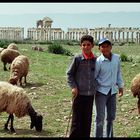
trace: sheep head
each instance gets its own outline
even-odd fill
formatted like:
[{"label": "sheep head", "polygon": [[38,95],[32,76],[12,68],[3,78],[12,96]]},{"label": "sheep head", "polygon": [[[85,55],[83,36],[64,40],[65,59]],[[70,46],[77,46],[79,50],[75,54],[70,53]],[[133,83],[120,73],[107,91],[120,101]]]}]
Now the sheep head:
[{"label": "sheep head", "polygon": [[31,128],[35,127],[36,131],[41,132],[42,130],[42,122],[43,118],[42,115],[36,113],[35,116],[31,117],[31,123],[30,128],[33,129]]},{"label": "sheep head", "polygon": [[19,78],[19,70],[15,68],[16,69],[12,69],[11,74],[9,81],[9,83],[14,84],[12,85],[17,85],[17,82]]},{"label": "sheep head", "polygon": [[27,106],[28,106],[28,113],[31,119],[30,129],[31,127],[31,129],[35,127],[36,131],[41,132],[42,130],[42,122],[43,118],[42,115],[41,115],[36,112],[35,111],[31,104],[29,102]]},{"label": "sheep head", "polygon": [[18,77],[16,76],[14,77],[9,79],[9,83],[11,83],[13,85],[17,85]]}]

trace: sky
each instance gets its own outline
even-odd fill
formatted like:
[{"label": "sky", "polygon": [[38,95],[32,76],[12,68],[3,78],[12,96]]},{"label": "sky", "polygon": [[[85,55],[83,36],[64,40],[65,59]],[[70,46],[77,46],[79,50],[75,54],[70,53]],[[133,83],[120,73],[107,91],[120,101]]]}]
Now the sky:
[{"label": "sky", "polygon": [[[36,21],[40,19],[42,19],[47,16],[53,20],[52,27],[53,28],[60,28],[65,31],[69,28],[87,28],[104,27],[109,25],[107,24],[111,24],[111,26],[117,27],[123,27],[121,26],[130,27],[140,27],[140,3],[108,3],[95,3],[97,2],[91,3],[59,3],[38,3],[32,2],[34,3],[0,3],[0,27],[24,27],[25,31],[25,35],[26,37],[28,27],[29,28],[36,27]],[[136,12],[138,13],[133,13]]]},{"label": "sky", "polygon": [[35,3],[0,3],[0,14],[4,14],[13,15],[18,14],[22,14],[45,13],[91,13],[108,12],[118,12],[122,11],[126,12],[130,11],[129,12],[135,11],[136,12],[140,11],[140,3],[104,3],[84,3],[37,3],[33,2]]}]

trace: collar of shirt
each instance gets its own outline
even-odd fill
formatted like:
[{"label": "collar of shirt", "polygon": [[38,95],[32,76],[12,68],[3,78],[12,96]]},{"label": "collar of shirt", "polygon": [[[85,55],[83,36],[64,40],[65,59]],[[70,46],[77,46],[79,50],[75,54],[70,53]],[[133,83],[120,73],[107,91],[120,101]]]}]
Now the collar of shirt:
[{"label": "collar of shirt", "polygon": [[86,60],[94,58],[94,56],[92,52],[91,52],[89,56],[83,51],[82,52],[82,53],[84,57]]},{"label": "collar of shirt", "polygon": [[[108,58],[104,57],[103,53],[102,55],[101,53],[101,59],[102,61],[109,60]],[[111,52],[111,57],[112,59],[112,55],[113,55]]]}]

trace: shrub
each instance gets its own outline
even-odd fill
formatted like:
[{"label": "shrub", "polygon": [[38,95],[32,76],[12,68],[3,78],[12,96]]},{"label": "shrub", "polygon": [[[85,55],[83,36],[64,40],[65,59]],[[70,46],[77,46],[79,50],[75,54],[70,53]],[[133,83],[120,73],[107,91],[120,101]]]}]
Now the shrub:
[{"label": "shrub", "polygon": [[121,46],[125,45],[125,42],[121,42],[120,44],[119,42],[119,46]]},{"label": "shrub", "polygon": [[120,57],[121,61],[126,62],[133,62],[133,60],[132,56],[126,56],[125,54],[121,54]]},{"label": "shrub", "polygon": [[11,43],[5,40],[0,40],[0,47],[4,48],[8,48],[6,47]]},{"label": "shrub", "polygon": [[73,55],[69,50],[63,48],[60,44],[55,43],[48,46],[48,52],[56,54],[62,54],[70,56]]},{"label": "shrub", "polygon": [[55,44],[52,44],[48,46],[48,50],[50,53],[59,54],[63,54],[64,52],[64,51],[63,47],[59,44],[53,43]]},{"label": "shrub", "polygon": [[121,61],[124,61],[122,62],[127,61],[128,61],[128,57],[124,54],[122,54],[120,55]]}]

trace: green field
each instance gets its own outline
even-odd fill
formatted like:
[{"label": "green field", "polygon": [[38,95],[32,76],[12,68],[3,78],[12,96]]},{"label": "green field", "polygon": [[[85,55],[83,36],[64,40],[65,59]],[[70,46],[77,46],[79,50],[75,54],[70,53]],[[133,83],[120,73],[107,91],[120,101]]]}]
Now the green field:
[{"label": "green field", "polygon": [[[52,54],[47,52],[47,45],[41,45],[45,50],[44,52],[40,52],[32,50],[30,44],[18,44],[19,51],[23,54],[29,57],[30,65],[29,72],[27,78],[28,85],[23,87],[27,92],[28,96],[30,99],[35,110],[43,115],[43,131],[40,133],[30,129],[30,120],[29,116],[27,116],[20,118],[15,117],[14,126],[16,130],[16,135],[9,132],[5,132],[3,129],[8,116],[5,112],[0,114],[0,137],[61,137],[65,137],[66,130],[68,126],[69,116],[71,108],[71,89],[67,86],[66,77],[66,70],[70,62],[71,58],[70,56],[61,55],[57,54]],[[140,137],[140,115],[138,115],[137,106],[137,98],[133,97],[130,91],[130,85],[131,81],[136,74],[140,72],[140,46],[133,45],[131,46],[113,46],[113,52],[119,54],[119,55],[124,54],[130,58],[132,58],[132,62],[121,62],[122,70],[122,74],[125,84],[124,94],[121,98],[117,98],[117,114],[116,119],[114,123],[114,137]],[[0,81],[8,81],[10,75],[10,71],[3,71],[3,65],[0,61]],[[65,45],[64,47],[68,49],[74,54],[80,52],[79,46],[69,46]],[[93,49],[96,55],[99,55],[98,46]],[[93,123],[92,125],[91,137],[93,137]],[[93,122],[94,120],[94,112],[93,114]]]}]

